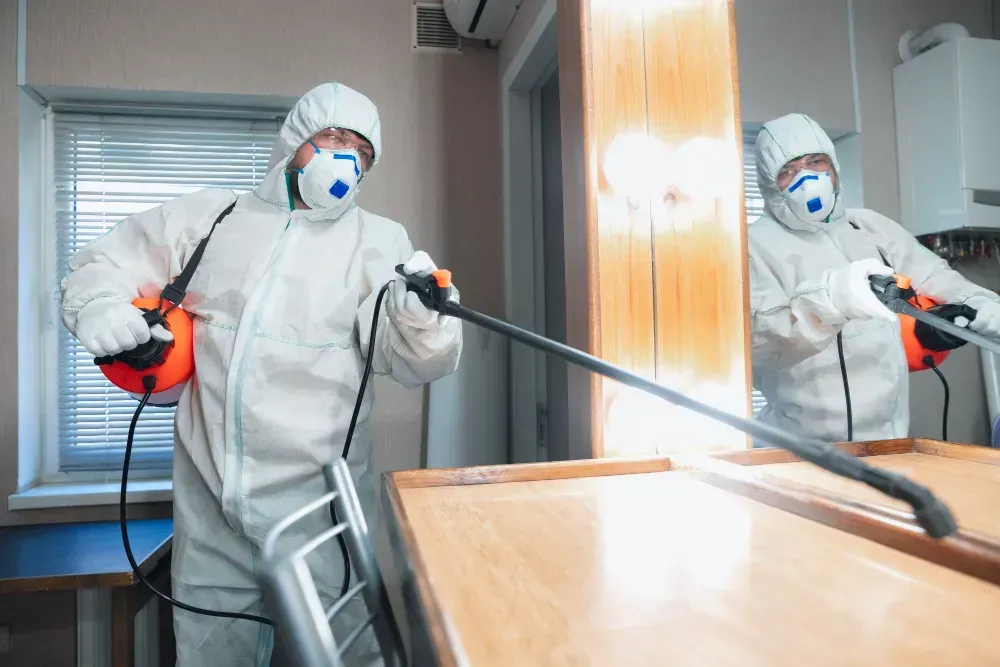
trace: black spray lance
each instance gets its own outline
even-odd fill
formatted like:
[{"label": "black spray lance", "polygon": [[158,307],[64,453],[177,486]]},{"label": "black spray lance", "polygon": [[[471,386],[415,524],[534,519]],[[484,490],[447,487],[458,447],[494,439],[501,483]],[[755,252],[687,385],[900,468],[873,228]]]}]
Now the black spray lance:
[{"label": "black spray lance", "polygon": [[795,436],[779,428],[757,421],[752,421],[700,402],[683,394],[576,349],[465,307],[451,300],[451,272],[438,271],[426,276],[408,275],[400,264],[395,271],[406,279],[408,291],[415,292],[425,306],[442,314],[458,318],[522,343],[530,347],[643,391],[732,427],[760,441],[785,450],[832,473],[865,483],[891,497],[908,503],[921,527],[933,538],[943,538],[956,533],[957,524],[949,508],[927,488],[902,475],[874,467],[826,442]]}]

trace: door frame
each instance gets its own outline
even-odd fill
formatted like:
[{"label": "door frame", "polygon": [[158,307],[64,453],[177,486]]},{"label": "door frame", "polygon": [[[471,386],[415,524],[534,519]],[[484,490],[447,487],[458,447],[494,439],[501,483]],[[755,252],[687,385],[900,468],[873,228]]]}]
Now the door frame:
[{"label": "door frame", "polygon": [[[542,221],[536,218],[541,210],[536,207],[536,155],[534,138],[537,134],[537,103],[533,106],[533,94],[550,76],[558,54],[556,26],[556,0],[546,0],[521,45],[501,79],[501,93],[505,317],[514,324],[538,332],[544,332],[544,303],[538,303],[542,279],[541,248],[536,248],[535,240]],[[544,371],[540,381],[535,351],[515,343],[509,347],[510,426],[509,460],[514,463],[539,461],[539,406],[543,403]]]}]

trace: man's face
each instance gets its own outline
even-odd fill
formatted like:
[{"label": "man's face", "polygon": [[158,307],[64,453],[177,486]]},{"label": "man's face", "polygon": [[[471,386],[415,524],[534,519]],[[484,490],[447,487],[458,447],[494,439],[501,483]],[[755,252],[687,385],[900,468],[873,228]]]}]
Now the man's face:
[{"label": "man's face", "polygon": [[819,153],[813,153],[788,162],[779,172],[776,179],[776,184],[779,190],[784,191],[793,181],[800,171],[805,170],[820,172],[829,172],[833,186],[837,188],[837,176],[829,156]]},{"label": "man's face", "polygon": [[[355,149],[361,157],[360,169],[362,178],[370,167],[374,159],[374,150],[370,142],[364,137],[357,133],[350,130],[335,128],[327,128],[317,133],[311,137],[311,141],[319,148],[332,150],[343,149]],[[312,144],[306,142],[296,152],[288,165],[290,169],[301,169],[310,161],[315,154],[315,150]]]}]

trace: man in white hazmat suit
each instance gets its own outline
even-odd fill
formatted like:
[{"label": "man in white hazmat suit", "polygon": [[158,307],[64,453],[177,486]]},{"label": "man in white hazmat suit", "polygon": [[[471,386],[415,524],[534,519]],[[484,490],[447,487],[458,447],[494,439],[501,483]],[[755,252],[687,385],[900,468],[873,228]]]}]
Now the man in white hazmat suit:
[{"label": "man in white hazmat suit", "polygon": [[908,370],[898,319],[875,298],[869,286],[870,275],[898,273],[911,277],[916,291],[940,303],[966,303],[979,312],[969,328],[989,336],[1000,336],[1000,298],[965,279],[893,221],[868,209],[845,209],[839,179],[839,166],[832,141],[814,121],[801,114],[791,114],[764,124],[756,142],[756,156],[759,185],[765,201],[765,213],[749,227],[749,243],[754,386],[765,395],[768,405],[761,419],[793,432],[830,441],[848,440],[848,424],[841,356],[846,369],[853,412],[853,440],[905,437],[909,429]]},{"label": "man in white hazmat suit", "polygon": [[[181,271],[220,213],[235,201],[235,209],[216,226],[182,304],[194,317],[195,375],[180,398],[175,419],[173,594],[179,601],[213,610],[259,614],[264,612],[256,576],[264,535],[277,520],[325,492],[320,466],[340,457],[367,355],[373,354],[373,372],[412,388],[455,371],[461,351],[461,322],[429,310],[398,280],[388,292],[374,351],[367,349],[376,296],[401,262],[412,273],[436,268],[424,252],[414,254],[403,226],[360,209],[354,202],[359,182],[382,157],[379,116],[371,100],[345,86],[329,82],[310,91],[293,107],[277,138],[266,177],[255,191],[238,197],[226,190],[202,190],[129,218],[74,257],[63,287],[64,324],[97,356],[115,354],[149,340],[151,333],[130,301],[140,295],[154,296]],[[241,667],[268,664],[272,640],[271,628],[251,621],[215,618],[174,610],[179,666]],[[348,459],[369,523],[373,496],[370,469],[372,392],[368,393]],[[338,594],[343,570],[339,549],[333,540],[315,563],[327,601]],[[317,512],[293,539],[317,535],[332,524],[327,512]]]}]

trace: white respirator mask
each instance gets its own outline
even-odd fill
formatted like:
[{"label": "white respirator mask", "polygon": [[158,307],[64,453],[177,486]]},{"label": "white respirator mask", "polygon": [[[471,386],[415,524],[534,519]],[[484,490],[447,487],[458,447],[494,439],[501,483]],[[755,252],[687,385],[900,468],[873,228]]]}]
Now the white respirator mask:
[{"label": "white respirator mask", "polygon": [[829,172],[819,172],[807,170],[802,170],[796,174],[793,181],[782,193],[783,197],[792,213],[801,220],[809,222],[825,222],[833,212],[837,197]]},{"label": "white respirator mask", "polygon": [[361,175],[360,167],[361,159],[357,151],[350,149],[321,149],[311,142],[316,152],[310,161],[299,171],[298,184],[301,198],[310,208],[327,210],[338,217],[348,209],[356,196]]}]

